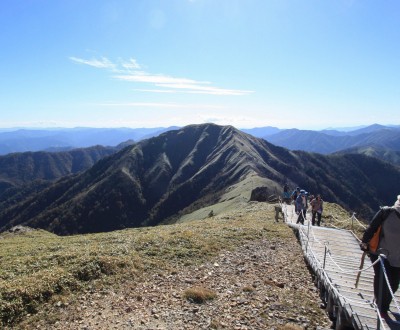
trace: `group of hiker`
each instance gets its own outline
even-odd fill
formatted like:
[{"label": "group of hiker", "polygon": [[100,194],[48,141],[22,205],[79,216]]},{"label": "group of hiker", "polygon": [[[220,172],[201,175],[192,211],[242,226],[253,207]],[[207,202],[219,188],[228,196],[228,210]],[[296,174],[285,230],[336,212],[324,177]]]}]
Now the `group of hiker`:
[{"label": "group of hiker", "polygon": [[[312,225],[321,226],[321,221],[323,209],[323,201],[320,194],[315,196],[310,194],[306,191],[298,187],[290,194],[290,201],[293,201],[295,206],[295,211],[298,217],[296,223],[299,224],[299,223],[304,224],[306,216],[307,211],[310,207],[312,215]],[[284,186],[284,197],[287,201],[289,199],[288,192],[288,187],[286,183]]]},{"label": "group of hiker", "polygon": [[[374,271],[374,278],[373,285],[375,300],[381,317],[386,320],[390,320],[388,313],[393,298],[393,294],[399,289],[400,281],[400,195],[398,195],[394,205],[390,207],[383,207],[375,214],[363,235],[360,245],[361,250],[364,251],[364,255],[368,254],[373,265]],[[298,213],[297,224],[303,224],[306,217],[306,213],[310,205],[312,214],[312,226],[316,223],[320,227],[323,208],[323,201],[320,195],[313,196],[298,187],[289,196],[287,183],[284,187],[284,199],[288,202],[294,202],[296,215]]]}]

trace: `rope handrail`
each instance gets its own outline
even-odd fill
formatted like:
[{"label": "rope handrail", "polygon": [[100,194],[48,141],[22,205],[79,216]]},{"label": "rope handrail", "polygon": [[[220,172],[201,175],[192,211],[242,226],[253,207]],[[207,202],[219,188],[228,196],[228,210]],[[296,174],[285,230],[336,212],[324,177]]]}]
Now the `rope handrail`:
[{"label": "rope handrail", "polygon": [[330,251],[329,250],[328,255],[330,259],[334,264],[342,273],[343,274],[356,274],[361,273],[369,269],[375,265],[376,263],[377,265],[378,260],[377,260],[369,266],[365,268],[361,269],[353,270],[345,270],[338,265],[335,261],[331,255]]},{"label": "rope handrail", "polygon": [[[355,300],[347,297],[340,293],[326,272],[326,271],[322,266],[311,247],[310,248],[309,252],[312,256],[314,261],[318,264],[318,268],[324,275],[325,280],[327,281],[332,290],[336,293],[338,297],[342,298],[345,301],[351,302],[364,305],[371,305],[371,301],[367,300],[366,299],[361,301],[359,300]],[[305,233],[303,231],[302,234],[306,237]],[[308,244],[308,241],[305,243]]]},{"label": "rope handrail", "polygon": [[396,298],[391,287],[387,274],[384,264],[384,263],[383,259],[387,257],[382,254],[380,254],[377,260],[379,260],[381,264],[382,270],[383,271],[386,283],[392,297],[393,302],[394,302],[397,309],[400,314],[400,309]]},{"label": "rope handrail", "polygon": [[[380,258],[370,265],[361,269],[349,270],[343,269],[334,259],[331,251],[329,247],[329,244],[323,243],[316,237],[312,226],[308,225],[308,233],[306,233],[304,226],[298,226],[301,241],[303,242],[303,251],[310,263],[314,270],[322,276],[324,281],[337,298],[341,300],[343,305],[358,305],[371,306],[376,314],[381,329],[386,329],[384,321],[380,314],[376,303],[366,299],[354,299],[347,297],[341,293],[339,291],[321,264],[321,262],[315,254],[312,243],[317,243],[325,246],[329,258],[341,273],[342,274],[359,274],[370,269],[382,259]],[[400,312],[399,305],[389,284],[388,285],[392,298],[398,311]],[[365,226],[353,215],[350,220],[355,219],[358,224],[365,229]],[[387,277],[386,270],[384,270],[386,283],[389,283]],[[334,225],[331,226],[337,229],[344,230]],[[350,230],[354,237],[359,240],[357,236]],[[342,221],[336,220],[339,222],[349,221],[347,220]]]},{"label": "rope handrail", "polygon": [[362,228],[366,229],[366,226],[360,221],[359,221],[355,215],[355,213],[353,213],[353,216],[352,216]]},{"label": "rope handrail", "polygon": [[[331,251],[328,246],[330,246],[328,244],[324,244],[325,247],[327,247],[327,253],[329,257],[334,264],[342,273],[343,274],[357,274],[365,271],[369,269],[374,266],[377,262],[376,260],[374,263],[367,267],[362,269],[350,270],[345,270],[334,260],[332,256]],[[312,247],[309,242],[310,242],[309,237],[307,240],[307,243],[311,250],[312,252]],[[303,231],[303,229],[300,230],[302,231],[304,236],[307,237],[307,236]],[[318,241],[317,242],[321,244],[323,244]]]},{"label": "rope handrail", "polygon": [[336,222],[343,223],[344,223],[352,219],[351,218],[351,217],[347,219],[341,220],[340,220],[333,215],[332,214],[330,215]]},{"label": "rope handrail", "polygon": [[[377,315],[381,328],[381,329],[385,329],[384,323],[382,318],[380,315],[378,308],[375,303],[371,302],[372,301],[366,299],[358,300],[352,299],[340,293],[326,272],[322,267],[320,262],[316,256],[310,244],[309,245],[310,241],[303,229],[304,228],[300,228],[301,233],[303,237],[306,244],[310,248],[307,253],[311,254],[312,258],[317,265],[317,268],[323,273],[325,280],[331,289],[339,299],[342,299],[344,304],[349,304],[351,303],[359,305],[372,306],[374,310]],[[380,259],[378,258],[374,263],[367,267],[360,270],[359,268],[356,273],[365,271],[369,269],[375,265]],[[343,270],[332,258],[332,260],[337,267],[341,270],[343,274],[350,273]],[[392,291],[391,291],[393,299],[396,305],[396,308],[398,308],[397,302]],[[328,254],[331,259],[331,252],[330,249]],[[351,270],[351,274],[355,273]],[[386,279],[387,283],[388,281],[387,277]]]}]

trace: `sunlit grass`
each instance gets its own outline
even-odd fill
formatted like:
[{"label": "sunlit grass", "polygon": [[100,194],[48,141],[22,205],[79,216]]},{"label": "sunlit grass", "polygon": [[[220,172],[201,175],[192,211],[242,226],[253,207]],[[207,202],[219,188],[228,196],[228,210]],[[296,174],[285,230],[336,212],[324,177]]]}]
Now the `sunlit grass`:
[{"label": "sunlit grass", "polygon": [[324,225],[330,227],[349,230],[353,232],[358,238],[361,238],[365,230],[366,224],[360,220],[352,219],[352,214],[341,207],[337,204],[329,203],[324,202],[324,210],[322,220]]},{"label": "sunlit grass", "polygon": [[[213,218],[180,224],[124,230],[106,233],[60,237],[41,230],[15,235],[4,235],[0,242],[0,325],[12,324],[25,315],[35,313],[43,302],[49,301],[56,295],[85,290],[91,283],[96,282],[96,286],[109,285],[123,279],[139,277],[141,273],[173,268],[199,263],[218,254],[222,250],[233,249],[246,241],[266,237],[290,237],[293,233],[285,226],[280,226],[265,220],[265,211],[262,216],[244,217]],[[272,219],[273,207],[269,210]]]},{"label": "sunlit grass", "polygon": [[208,300],[212,300],[216,298],[217,294],[213,291],[209,289],[202,287],[194,287],[187,289],[184,293],[184,297],[188,300],[192,302],[200,304],[205,302]]},{"label": "sunlit grass", "polygon": [[[232,250],[251,240],[266,239],[273,241],[281,241],[287,239],[294,239],[293,232],[289,227],[275,221],[274,205],[250,203],[246,207],[231,214],[223,214],[206,219],[171,225],[131,229],[105,233],[60,237],[41,230],[33,231],[17,235],[2,235],[0,242],[0,327],[16,324],[24,315],[36,313],[44,302],[62,300],[66,295],[82,292],[92,287],[100,290],[127,280],[140,280],[141,276],[163,270],[178,270],[182,267],[201,263],[217,255],[223,250]],[[326,203],[324,214],[324,225],[349,226],[349,213],[336,205]],[[251,293],[251,287],[244,287],[243,292]]]}]

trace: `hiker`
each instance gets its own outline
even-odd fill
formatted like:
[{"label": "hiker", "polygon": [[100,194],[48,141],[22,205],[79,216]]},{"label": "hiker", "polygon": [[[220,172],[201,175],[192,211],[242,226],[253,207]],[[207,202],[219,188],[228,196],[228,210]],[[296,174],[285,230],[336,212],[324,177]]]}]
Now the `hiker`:
[{"label": "hiker", "polygon": [[306,213],[308,206],[307,202],[307,198],[305,190],[300,190],[300,194],[298,196],[296,200],[296,208],[298,211],[298,218],[296,224],[300,223],[304,225],[304,221],[306,218]]},{"label": "hiker", "polygon": [[[361,250],[369,252],[372,264],[377,260],[379,255],[385,255],[383,263],[393,293],[395,293],[399,287],[400,275],[400,195],[398,195],[393,207],[384,207],[379,210],[373,218],[362,238],[360,245]],[[374,266],[374,294],[382,318],[388,318],[388,313],[392,297],[384,276],[383,278],[382,292],[379,292],[380,285],[381,268],[381,263],[379,260]]]},{"label": "hiker", "polygon": [[317,198],[313,198],[310,203],[311,207],[312,215],[312,224],[314,227],[316,218],[317,216],[317,226],[320,226],[323,209],[323,201],[319,193],[316,197]]},{"label": "hiker", "polygon": [[298,187],[297,186],[296,190],[294,190],[291,196],[292,200],[294,201],[295,207],[295,213],[298,214],[299,210],[297,208],[297,204],[296,202],[297,198],[300,194],[300,188]]},{"label": "hiker", "polygon": [[283,187],[283,192],[285,193],[289,192],[289,188],[288,183],[285,183]]},{"label": "hiker", "polygon": [[288,183],[285,183],[283,187],[283,200],[286,204],[290,204],[291,202],[291,192],[289,191],[289,187]]}]

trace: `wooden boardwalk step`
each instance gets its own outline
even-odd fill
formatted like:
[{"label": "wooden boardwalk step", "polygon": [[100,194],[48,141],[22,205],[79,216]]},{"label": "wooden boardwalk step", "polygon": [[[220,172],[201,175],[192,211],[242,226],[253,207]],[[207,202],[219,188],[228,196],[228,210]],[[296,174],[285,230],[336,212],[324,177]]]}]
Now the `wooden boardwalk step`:
[{"label": "wooden boardwalk step", "polygon": [[[296,224],[297,216],[292,205],[283,204],[282,208],[286,222],[297,232],[306,259],[316,275],[318,284],[327,302],[327,312],[336,319],[336,329],[343,329],[346,324],[352,325],[356,329],[400,329],[400,323],[396,323],[396,318],[400,321],[394,302],[392,302],[390,315],[393,321],[379,323],[377,312],[374,306],[373,279],[374,273],[369,258],[365,257],[364,268],[369,268],[361,273],[357,289],[355,287],[356,279],[362,255],[357,239],[351,231],[324,227],[311,226],[309,212],[304,225]],[[400,294],[396,293],[396,299],[400,302]]]}]

